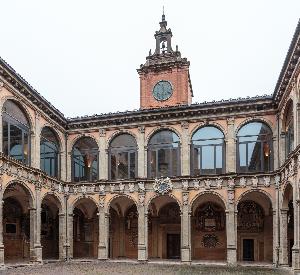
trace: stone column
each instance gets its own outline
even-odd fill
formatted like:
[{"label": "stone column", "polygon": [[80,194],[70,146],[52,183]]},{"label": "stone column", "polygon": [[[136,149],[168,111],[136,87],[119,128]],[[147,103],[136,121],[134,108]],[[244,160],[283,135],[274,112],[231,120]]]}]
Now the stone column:
[{"label": "stone column", "polygon": [[4,204],[3,198],[2,181],[1,177],[0,179],[0,269],[4,264],[4,251],[3,234],[3,202]]},{"label": "stone column", "polygon": [[59,249],[59,259],[62,260],[66,260],[66,248],[65,244],[66,240],[66,214],[64,213],[59,213]]},{"label": "stone column", "polygon": [[148,259],[148,214],[144,204],[145,198],[145,194],[140,192],[139,196],[138,215],[138,261],[147,261]]},{"label": "stone column", "polygon": [[189,192],[187,191],[183,191],[182,194],[182,201],[183,201],[181,217],[181,261],[183,262],[190,263],[191,261],[191,223],[189,207]]},{"label": "stone column", "polygon": [[146,161],[147,157],[146,159],[145,144],[145,127],[143,126],[141,126],[138,128],[139,132],[137,143],[138,149],[138,166],[137,164],[138,176],[140,178],[145,178],[147,174],[147,170],[146,167],[147,167],[145,159]]},{"label": "stone column", "polygon": [[234,194],[234,189],[228,189],[228,201],[226,213],[226,225],[227,247],[227,264],[233,266],[237,265],[237,212],[235,211]]},{"label": "stone column", "polygon": [[181,124],[182,132],[181,151],[181,172],[182,176],[189,176],[190,174],[190,145],[189,130],[189,126],[188,122],[182,122]]},{"label": "stone column", "polygon": [[226,168],[226,172],[228,173],[235,172],[236,170],[236,142],[234,124],[234,118],[228,118],[227,121],[227,131],[226,150],[226,164],[225,162]]},{"label": "stone column", "polygon": [[36,212],[35,210],[36,215],[35,222],[36,220],[35,227],[35,242],[34,246],[36,259],[37,262],[42,262],[42,255],[41,236],[41,186],[37,185],[35,186],[36,198]]},{"label": "stone column", "polygon": [[36,240],[35,234],[36,236],[36,225],[35,227],[36,221],[36,208],[33,207],[28,209],[29,210],[30,220],[30,260],[32,261],[36,261],[35,240]]},{"label": "stone column", "polygon": [[108,178],[108,153],[106,147],[106,133],[105,129],[100,129],[99,132],[99,159],[98,163],[99,167],[99,179],[107,180]]},{"label": "stone column", "polygon": [[276,183],[276,179],[275,182],[276,198],[276,202],[274,206],[273,207],[273,262],[274,266],[278,267],[279,265],[280,244],[280,236],[279,232],[280,228],[279,219],[279,208],[280,198],[279,200],[280,195],[279,184]]},{"label": "stone column", "polygon": [[104,209],[105,203],[105,195],[100,195],[99,197],[100,201],[99,206],[99,214],[98,212],[99,218],[99,235],[98,254],[98,259],[101,260],[107,260],[108,258],[108,252],[109,224],[109,213],[105,213],[105,207]]},{"label": "stone column", "polygon": [[287,215],[288,209],[281,209],[280,212],[280,246],[281,250],[280,265],[284,266],[288,266],[288,252],[287,233],[288,217]]},{"label": "stone column", "polygon": [[[300,269],[300,210],[299,189],[299,180],[300,176],[298,172],[295,176],[294,182],[293,195],[294,216],[294,245],[292,249],[292,266],[295,271],[299,271]],[[296,164],[297,166],[297,161]]]},{"label": "stone column", "polygon": [[67,155],[66,141],[67,135],[64,135],[64,137],[61,142],[62,146],[60,149],[59,160],[59,175],[61,180],[66,181],[67,181],[66,167],[67,163],[66,159]]},{"label": "stone column", "polygon": [[124,217],[120,217],[119,220],[119,257],[125,257],[125,219]]}]

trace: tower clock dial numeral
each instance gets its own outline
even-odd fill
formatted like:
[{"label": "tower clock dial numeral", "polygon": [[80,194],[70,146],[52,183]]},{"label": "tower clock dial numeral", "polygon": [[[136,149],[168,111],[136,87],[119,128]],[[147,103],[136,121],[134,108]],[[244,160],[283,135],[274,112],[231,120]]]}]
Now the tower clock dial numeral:
[{"label": "tower clock dial numeral", "polygon": [[159,101],[163,101],[168,99],[172,96],[173,90],[171,83],[168,81],[162,80],[158,82],[157,82],[153,89],[153,95],[155,99]]}]

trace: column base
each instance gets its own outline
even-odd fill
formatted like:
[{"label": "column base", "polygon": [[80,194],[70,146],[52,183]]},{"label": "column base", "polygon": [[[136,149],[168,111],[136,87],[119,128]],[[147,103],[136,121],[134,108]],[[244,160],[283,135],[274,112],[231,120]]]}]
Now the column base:
[{"label": "column base", "polygon": [[106,246],[100,246],[99,244],[98,249],[98,260],[108,260],[108,255]]},{"label": "column base", "polygon": [[299,255],[300,257],[300,252],[299,248],[292,248],[292,268],[295,270],[299,271],[300,269],[300,262]]},{"label": "column base", "polygon": [[231,248],[227,248],[227,265],[230,266],[237,266],[237,249],[234,247],[229,247]]},{"label": "column base", "polygon": [[181,249],[181,262],[184,263],[190,264],[191,262],[191,257],[190,248],[188,247],[184,247],[182,248]]},{"label": "column base", "polygon": [[40,245],[36,245],[34,248],[34,256],[32,260],[35,262],[42,263],[43,259],[42,261],[42,246]]},{"label": "column base", "polygon": [[139,245],[138,248],[138,261],[143,262],[144,262],[148,261],[147,248],[147,247],[143,245]]}]

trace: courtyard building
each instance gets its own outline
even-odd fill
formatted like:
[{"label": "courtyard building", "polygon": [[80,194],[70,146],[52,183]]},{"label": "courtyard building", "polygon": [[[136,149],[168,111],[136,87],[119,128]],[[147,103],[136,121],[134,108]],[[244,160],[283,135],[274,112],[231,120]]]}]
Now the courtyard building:
[{"label": "courtyard building", "polygon": [[269,264],[277,267],[286,266],[296,271],[300,269],[300,20],[293,37],[273,94],[260,96],[200,103],[192,103],[194,91],[189,71],[190,63],[172,43],[172,34],[164,14],[155,35],[155,50],[149,53],[145,61],[137,70],[140,80],[140,105],[138,110],[72,118],[67,118],[32,87],[0,57],[0,202],[0,266],[26,261],[41,262],[51,259],[63,260],[82,259],[131,259],[143,262],[147,261],[172,260],[187,263],[206,261],[219,262],[234,266],[244,262]]}]

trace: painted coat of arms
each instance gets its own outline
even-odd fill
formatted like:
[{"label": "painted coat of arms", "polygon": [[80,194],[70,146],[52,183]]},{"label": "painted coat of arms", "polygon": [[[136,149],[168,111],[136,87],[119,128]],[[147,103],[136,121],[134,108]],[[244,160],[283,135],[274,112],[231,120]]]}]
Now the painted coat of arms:
[{"label": "painted coat of arms", "polygon": [[169,177],[165,178],[155,179],[154,184],[153,182],[153,187],[156,192],[163,195],[166,194],[172,190],[173,186],[171,181]]}]

